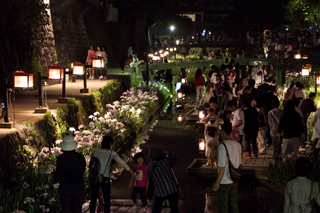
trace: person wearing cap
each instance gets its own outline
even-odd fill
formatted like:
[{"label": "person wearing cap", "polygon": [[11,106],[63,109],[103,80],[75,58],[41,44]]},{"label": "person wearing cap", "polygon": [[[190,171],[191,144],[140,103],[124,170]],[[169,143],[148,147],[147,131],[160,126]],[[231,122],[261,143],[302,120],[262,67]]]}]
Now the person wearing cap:
[{"label": "person wearing cap", "polygon": [[74,140],[73,136],[68,135],[63,138],[63,141],[60,145],[63,154],[59,155],[57,159],[57,163],[56,170],[54,174],[54,183],[59,182],[59,187],[61,210],[62,213],[81,213],[82,211],[83,196],[84,190],[83,177],[85,170],[86,162],[84,156],[80,153],[78,153],[74,150],[77,148],[77,144]]},{"label": "person wearing cap", "polygon": [[101,148],[94,151],[93,156],[90,161],[89,166],[89,171],[93,166],[96,161],[99,161],[100,167],[99,174],[103,175],[103,181],[98,184],[90,184],[91,194],[90,209],[90,213],[96,213],[96,202],[98,198],[99,186],[103,192],[104,204],[104,213],[110,213],[110,193],[111,189],[110,176],[110,172],[112,161],[114,160],[124,167],[127,171],[131,172],[130,168],[120,156],[114,151],[112,151],[112,147],[114,142],[113,138],[109,136],[104,136],[101,143]]}]

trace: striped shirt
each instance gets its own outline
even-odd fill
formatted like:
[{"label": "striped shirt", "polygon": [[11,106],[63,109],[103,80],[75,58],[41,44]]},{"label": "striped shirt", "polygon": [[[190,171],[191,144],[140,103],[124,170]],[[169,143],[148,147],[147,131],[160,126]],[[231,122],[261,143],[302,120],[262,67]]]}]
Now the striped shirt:
[{"label": "striped shirt", "polygon": [[154,196],[159,197],[165,197],[177,192],[178,192],[178,188],[175,179],[171,170],[172,167],[176,164],[177,160],[177,156],[173,153],[169,153],[165,159],[163,159],[156,161],[151,162],[148,167],[146,175],[149,181],[151,177],[155,186],[154,192]]}]

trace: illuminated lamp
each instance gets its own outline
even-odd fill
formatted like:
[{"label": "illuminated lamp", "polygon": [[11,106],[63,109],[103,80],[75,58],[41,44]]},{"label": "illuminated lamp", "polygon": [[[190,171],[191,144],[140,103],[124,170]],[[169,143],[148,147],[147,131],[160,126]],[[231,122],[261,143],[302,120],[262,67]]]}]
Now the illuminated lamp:
[{"label": "illuminated lamp", "polygon": [[179,45],[180,41],[178,40],[176,40],[176,45]]},{"label": "illuminated lamp", "polygon": [[177,50],[175,46],[174,51],[176,51]]},{"label": "illuminated lamp", "polygon": [[183,84],[187,83],[187,78],[181,78],[181,83]]},{"label": "illuminated lamp", "polygon": [[301,59],[301,55],[298,51],[295,55],[294,53],[294,58],[297,59]]},{"label": "illuminated lamp", "polygon": [[305,67],[302,68],[301,73],[302,76],[308,76],[310,71],[310,68],[305,66]]},{"label": "illuminated lamp", "polygon": [[303,57],[302,55],[302,59],[308,59],[308,55],[304,55]]},{"label": "illuminated lamp", "polygon": [[205,115],[204,116],[204,111],[205,107],[204,106],[200,106],[198,112],[198,114],[199,120],[203,119]]},{"label": "illuminated lamp", "polygon": [[161,53],[160,56],[161,57],[163,58],[164,56],[165,55]]},{"label": "illuminated lamp", "polygon": [[183,91],[181,89],[177,91],[177,97],[178,99],[182,99],[183,97]]},{"label": "illuminated lamp", "polygon": [[164,52],[164,56],[166,56],[170,54],[168,53],[170,52],[166,51]]},{"label": "illuminated lamp", "polygon": [[170,48],[170,52],[173,52],[173,48]]},{"label": "illuminated lamp", "polygon": [[73,73],[71,74],[76,75],[84,75],[85,71],[85,65],[79,62],[74,62],[73,65]]},{"label": "illuminated lamp", "polygon": [[33,88],[33,73],[28,73],[24,71],[18,70],[20,71],[15,71],[13,75],[14,79],[14,89],[19,88]]},{"label": "illuminated lamp", "polygon": [[204,151],[206,147],[205,140],[203,138],[199,138],[199,151]]},{"label": "illuminated lamp", "polygon": [[93,59],[92,60],[92,67],[95,68],[104,68],[104,59],[102,58],[95,58]]},{"label": "illuminated lamp", "polygon": [[183,116],[181,115],[180,114],[177,118],[177,122],[180,123],[184,122],[183,121]]},{"label": "illuminated lamp", "polygon": [[48,67],[48,79],[51,80],[59,80],[63,79],[64,75],[64,68],[57,65],[52,65]]},{"label": "illuminated lamp", "polygon": [[319,85],[320,85],[320,75],[317,75],[316,78],[316,84]]}]

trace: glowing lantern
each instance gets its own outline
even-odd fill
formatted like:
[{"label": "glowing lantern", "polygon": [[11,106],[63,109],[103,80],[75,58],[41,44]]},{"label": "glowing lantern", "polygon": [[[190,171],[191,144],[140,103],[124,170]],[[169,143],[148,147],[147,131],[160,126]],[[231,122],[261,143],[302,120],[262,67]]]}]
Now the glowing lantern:
[{"label": "glowing lantern", "polygon": [[181,78],[181,83],[183,84],[187,83],[187,78]]},{"label": "glowing lantern", "polygon": [[173,52],[173,48],[168,49],[171,51],[169,52]]},{"label": "glowing lantern", "polygon": [[160,58],[161,56],[163,59],[164,55],[165,54],[160,54]]},{"label": "glowing lantern", "polygon": [[182,99],[183,97],[183,91],[182,90],[178,90],[177,93],[177,97],[178,99]]},{"label": "glowing lantern", "polygon": [[176,40],[176,45],[179,45],[180,41],[178,40]]},{"label": "glowing lantern", "polygon": [[59,80],[63,79],[64,75],[64,68],[57,65],[52,65],[48,67],[48,79],[51,80]]},{"label": "glowing lantern", "polygon": [[205,140],[202,138],[200,138],[199,141],[199,151],[204,151],[205,149],[206,143],[205,145]]},{"label": "glowing lantern", "polygon": [[316,78],[316,84],[319,85],[320,85],[320,75],[317,75]]},{"label": "glowing lantern", "polygon": [[297,59],[301,59],[301,55],[298,51],[295,55],[294,53],[294,58]]},{"label": "glowing lantern", "polygon": [[178,123],[182,123],[183,121],[183,116],[181,115],[180,114],[177,118]]},{"label": "glowing lantern", "polygon": [[14,88],[33,88],[33,73],[29,73],[22,71],[15,71],[13,75],[14,77]]},{"label": "glowing lantern", "polygon": [[304,55],[303,57],[302,55],[302,59],[308,59],[308,55]]},{"label": "glowing lantern", "polygon": [[85,65],[79,62],[74,62],[73,65],[73,75],[84,75],[85,71]]},{"label": "glowing lantern", "polygon": [[203,119],[205,115],[204,114],[204,106],[200,106],[198,112],[199,120]]},{"label": "glowing lantern", "polygon": [[305,67],[302,68],[301,73],[302,76],[308,76],[309,74],[310,68],[305,66]]},{"label": "glowing lantern", "polygon": [[104,68],[104,59],[102,58],[95,58],[93,59],[92,60],[92,67],[95,68]]}]

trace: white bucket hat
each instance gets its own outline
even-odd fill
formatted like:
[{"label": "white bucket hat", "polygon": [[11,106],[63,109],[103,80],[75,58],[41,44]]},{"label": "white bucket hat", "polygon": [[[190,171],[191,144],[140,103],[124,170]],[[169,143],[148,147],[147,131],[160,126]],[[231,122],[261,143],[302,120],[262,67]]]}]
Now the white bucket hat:
[{"label": "white bucket hat", "polygon": [[60,146],[63,151],[71,151],[76,149],[77,148],[77,144],[74,140],[74,137],[70,135],[68,135],[63,138],[63,142],[60,143]]}]

